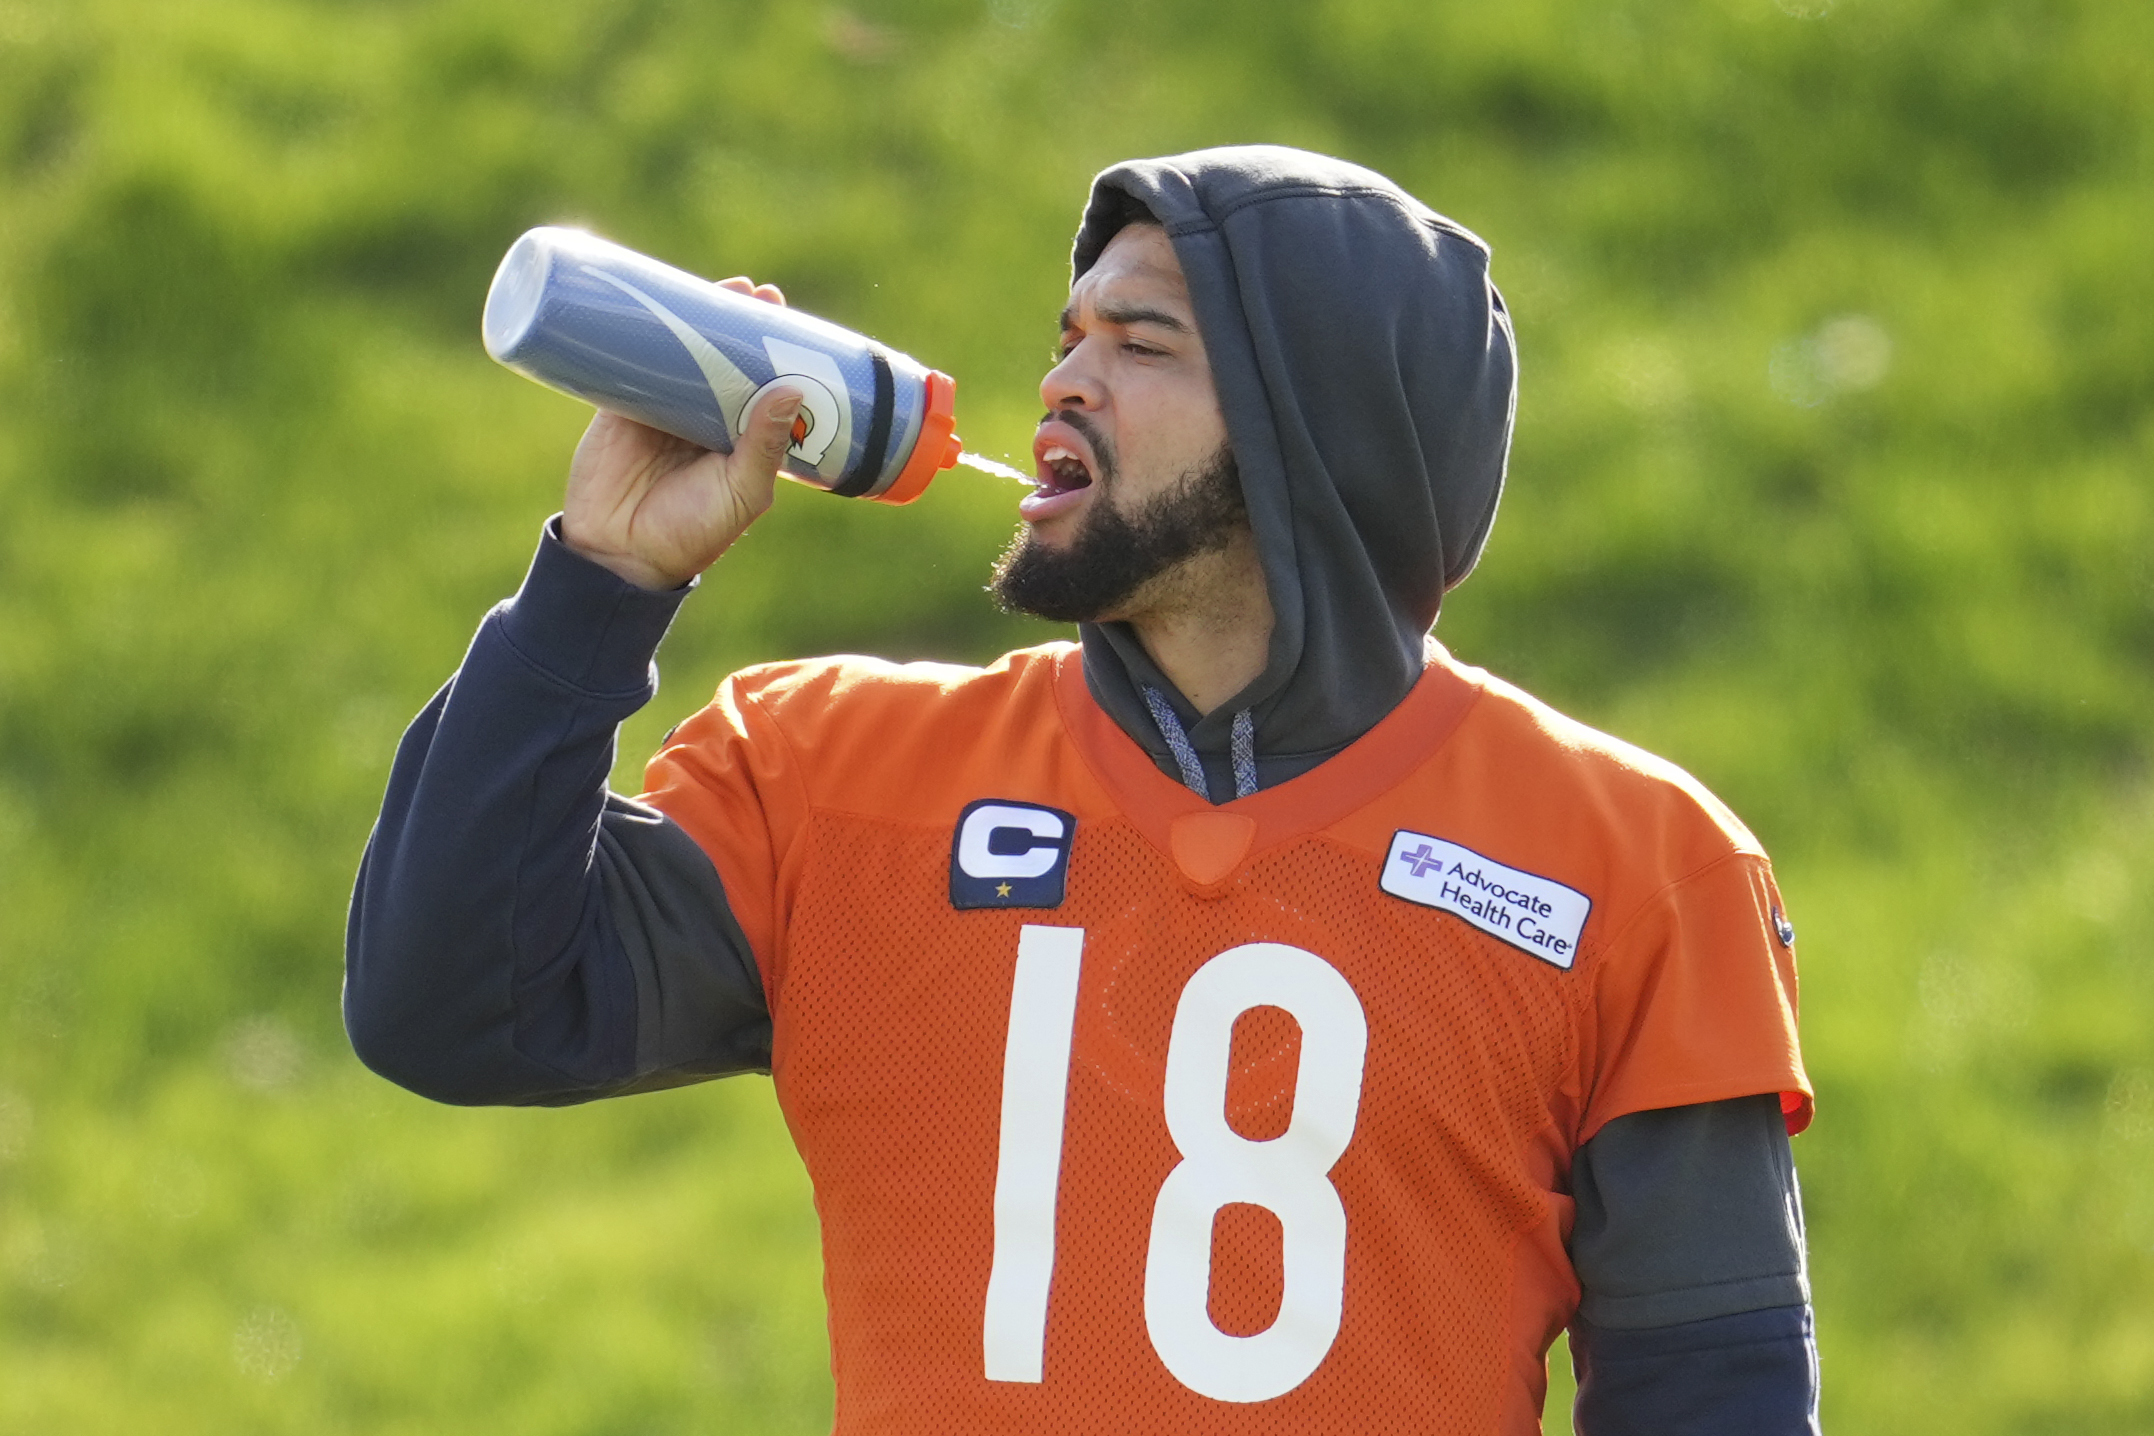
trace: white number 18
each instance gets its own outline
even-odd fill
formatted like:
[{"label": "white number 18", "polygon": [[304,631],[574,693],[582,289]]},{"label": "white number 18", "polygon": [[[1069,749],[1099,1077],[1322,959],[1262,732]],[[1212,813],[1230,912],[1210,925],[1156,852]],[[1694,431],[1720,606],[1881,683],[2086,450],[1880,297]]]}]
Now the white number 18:
[{"label": "white number 18", "polygon": [[[1171,1030],[1164,1083],[1164,1118],[1181,1160],[1166,1177],[1155,1201],[1146,1268],[1144,1319],[1153,1347],[1169,1371],[1191,1390],[1221,1401],[1260,1402],[1289,1392],[1313,1374],[1337,1338],[1343,1306],[1346,1216],[1328,1174],[1351,1140],[1358,1112],[1367,1040],[1366,1016],[1350,983],[1320,956],[1286,944],[1251,942],[1219,954],[1199,968],[1182,991]],[[1070,1058],[1084,929],[1028,925],[1021,932],[1006,1045],[994,1216],[994,1251],[983,1320],[985,1375],[993,1381],[1039,1382],[1042,1374]],[[1282,1227],[1283,1292],[1278,1317],[1268,1329],[1246,1337],[1221,1332],[1209,1317],[1212,1233],[1218,1210],[1236,1202],[1273,1212]],[[1233,1131],[1225,1116],[1233,1026],[1242,1013],[1262,1005],[1282,1008],[1301,1026],[1302,1044],[1289,1129],[1275,1140],[1253,1141]]]}]

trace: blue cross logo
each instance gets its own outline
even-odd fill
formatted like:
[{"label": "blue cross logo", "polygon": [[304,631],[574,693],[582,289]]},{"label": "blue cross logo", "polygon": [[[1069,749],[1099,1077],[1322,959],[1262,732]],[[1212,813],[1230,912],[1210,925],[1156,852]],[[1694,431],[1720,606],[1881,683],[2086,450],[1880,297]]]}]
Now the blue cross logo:
[{"label": "blue cross logo", "polygon": [[1444,860],[1433,853],[1429,845],[1425,842],[1415,851],[1399,853],[1398,860],[1411,868],[1416,879],[1425,877],[1431,868],[1441,870]]}]

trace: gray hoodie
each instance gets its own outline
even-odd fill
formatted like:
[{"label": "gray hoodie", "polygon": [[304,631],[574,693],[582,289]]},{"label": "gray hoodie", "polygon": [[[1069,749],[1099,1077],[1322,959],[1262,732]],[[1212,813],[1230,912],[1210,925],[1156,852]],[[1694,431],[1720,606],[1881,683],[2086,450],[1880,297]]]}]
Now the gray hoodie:
[{"label": "gray hoodie", "polygon": [[1159,672],[1125,623],[1081,625],[1087,675],[1098,702],[1172,774],[1171,757],[1138,692],[1149,685],[1168,695],[1203,760],[1215,800],[1233,795],[1227,748],[1234,713],[1248,709],[1254,718],[1259,787],[1303,774],[1374,726],[1415,684],[1443,594],[1470,573],[1488,536],[1503,484],[1516,397],[1516,357],[1509,317],[1489,274],[1488,246],[1374,172],[1339,160],[1285,148],[1252,145],[1119,164],[1097,176],[1072,253],[1072,280],[1085,273],[1123,224],[1148,216],[1164,226],[1184,270],[1230,436],[1275,613],[1268,665],[1239,695],[1201,719]]}]

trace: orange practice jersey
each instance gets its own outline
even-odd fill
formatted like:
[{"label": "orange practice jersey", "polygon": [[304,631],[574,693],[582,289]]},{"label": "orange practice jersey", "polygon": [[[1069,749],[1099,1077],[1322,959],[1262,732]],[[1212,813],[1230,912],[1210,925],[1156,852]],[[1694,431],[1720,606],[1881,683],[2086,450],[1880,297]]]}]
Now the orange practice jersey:
[{"label": "orange practice jersey", "polygon": [[1074,647],[1017,652],[987,670],[845,658],[774,665],[737,674],[650,765],[647,795],[709,852],[759,963],[773,1020],[775,1090],[812,1178],[823,1234],[837,1417],[842,1436],[1109,1433],[1513,1433],[1538,1431],[1547,1350],[1579,1296],[1566,1251],[1570,1154],[1612,1117],[1649,1109],[1776,1091],[1795,1131],[1811,1110],[1797,1044],[1792,940],[1764,854],[1733,815],[1679,770],[1572,722],[1438,649],[1410,697],[1348,750],[1294,781],[1215,808],[1164,775],[1089,697]]}]

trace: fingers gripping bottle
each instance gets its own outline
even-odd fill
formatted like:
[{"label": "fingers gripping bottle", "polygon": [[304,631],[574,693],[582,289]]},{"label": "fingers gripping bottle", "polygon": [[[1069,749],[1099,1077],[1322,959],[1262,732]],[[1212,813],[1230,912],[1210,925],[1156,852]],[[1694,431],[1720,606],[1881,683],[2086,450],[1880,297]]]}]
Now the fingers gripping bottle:
[{"label": "fingers gripping bottle", "polygon": [[751,405],[773,387],[789,387],[804,394],[784,472],[789,477],[836,494],[903,505],[920,496],[935,473],[956,463],[962,446],[953,432],[954,380],[853,332],[795,310],[742,295],[581,231],[543,226],[523,234],[506,253],[493,281],[482,318],[486,349],[497,361],[547,386],[714,450],[730,452]]}]

